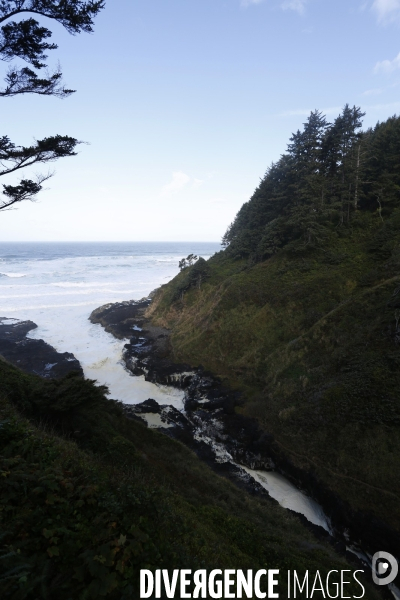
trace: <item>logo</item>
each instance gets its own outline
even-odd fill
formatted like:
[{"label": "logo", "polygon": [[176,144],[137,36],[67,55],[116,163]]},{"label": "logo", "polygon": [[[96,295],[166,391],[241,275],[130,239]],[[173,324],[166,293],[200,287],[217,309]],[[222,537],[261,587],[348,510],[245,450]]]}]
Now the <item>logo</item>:
[{"label": "logo", "polygon": [[387,552],[381,551],[375,553],[372,559],[372,577],[375,584],[380,585],[386,585],[392,583],[398,574],[398,563],[394,556]]}]

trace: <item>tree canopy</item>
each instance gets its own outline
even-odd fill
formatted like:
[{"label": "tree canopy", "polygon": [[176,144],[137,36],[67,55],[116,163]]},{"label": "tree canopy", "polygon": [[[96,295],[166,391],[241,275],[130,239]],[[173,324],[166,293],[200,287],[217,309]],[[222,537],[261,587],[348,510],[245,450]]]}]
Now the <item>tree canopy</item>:
[{"label": "tree canopy", "polygon": [[[93,19],[104,7],[104,0],[0,0],[0,60],[11,63],[5,77],[5,86],[0,91],[0,97],[9,97],[29,93],[66,98],[76,90],[68,89],[62,84],[62,73],[59,65],[52,73],[46,68],[47,51],[57,49],[57,45],[49,42],[52,32],[37,21],[32,15],[59,22],[71,34],[93,31]],[[58,134],[37,141],[29,147],[19,146],[13,143],[6,134],[0,137],[0,177],[37,163],[48,163],[63,157],[76,155],[75,148],[79,142],[76,138]],[[0,209],[6,209],[23,200],[34,200],[37,194],[42,188],[41,184],[50,177],[51,173],[36,176],[36,181],[21,179],[17,185],[3,185],[3,198],[0,202]],[[21,60],[25,61],[29,66],[18,66]],[[10,20],[19,16],[19,21]],[[20,19],[25,14],[28,18]]]},{"label": "tree canopy", "polygon": [[398,167],[400,156],[400,118],[395,116],[367,131],[361,130],[364,113],[358,107],[346,105],[332,124],[317,110],[312,112],[302,128],[291,136],[287,151],[279,160],[268,168],[264,177],[249,202],[244,204],[222,238],[223,245],[229,247],[229,253],[237,257],[249,257],[254,261],[264,260],[283,247],[294,248],[298,251],[324,247],[342,229],[350,228],[356,223],[358,214],[363,211],[374,211],[378,219],[383,220],[400,202],[400,178]]},{"label": "tree canopy", "polygon": [[180,270],[182,270],[188,267],[191,267],[198,259],[197,255],[191,254],[190,254],[185,258],[181,259],[179,262],[179,266]]}]

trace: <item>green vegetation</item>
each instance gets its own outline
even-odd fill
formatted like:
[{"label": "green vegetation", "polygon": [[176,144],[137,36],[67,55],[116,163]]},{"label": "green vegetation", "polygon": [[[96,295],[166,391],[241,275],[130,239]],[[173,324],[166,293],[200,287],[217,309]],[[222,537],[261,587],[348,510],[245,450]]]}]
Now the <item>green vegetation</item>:
[{"label": "green vegetation", "polygon": [[159,290],[147,312],[155,323],[171,329],[173,359],[203,366],[243,392],[244,404],[236,409],[257,419],[261,427],[274,436],[275,450],[288,457],[298,467],[313,474],[354,509],[361,510],[400,531],[400,368],[400,118],[394,117],[365,132],[361,132],[361,109],[347,107],[331,126],[318,111],[312,113],[303,130],[292,136],[288,151],[266,174],[250,201],[243,206],[224,237],[226,249],[208,260],[208,276],[201,288],[188,285],[191,266]]},{"label": "green vegetation", "polygon": [[[139,568],[234,568],[247,569],[272,568],[320,571],[323,576],[330,570],[352,568],[323,542],[318,542],[299,521],[271,501],[253,498],[213,472],[183,445],[124,417],[120,403],[106,398],[103,388],[96,387],[93,382],[71,375],[59,381],[50,381],[24,374],[0,359],[1,392],[0,397],[0,580],[1,598],[76,600],[103,597],[113,599],[138,598]],[[369,589],[365,598],[375,598],[375,592]],[[285,597],[284,578],[279,589]],[[359,596],[359,585],[352,592]]]}]

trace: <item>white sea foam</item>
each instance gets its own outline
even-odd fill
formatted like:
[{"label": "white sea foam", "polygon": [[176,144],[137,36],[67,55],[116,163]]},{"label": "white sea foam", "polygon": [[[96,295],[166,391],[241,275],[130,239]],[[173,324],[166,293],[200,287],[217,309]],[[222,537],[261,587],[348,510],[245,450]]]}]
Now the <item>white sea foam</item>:
[{"label": "white sea foam", "polygon": [[167,423],[164,419],[163,421],[161,417],[158,413],[142,413],[137,416],[141,417],[141,418],[146,421],[149,428],[169,428],[173,426],[171,423]]},{"label": "white sea foam", "polygon": [[11,278],[21,278],[26,276],[26,274],[24,273],[17,273],[5,272],[1,272],[0,275],[5,276]]},{"label": "white sea foam", "polygon": [[13,318],[0,318],[0,321],[2,325],[14,325],[21,321],[19,320],[21,319]]},{"label": "white sea foam", "polygon": [[[60,308],[67,308],[76,307],[93,306],[93,301],[89,301],[85,302],[68,303],[58,304],[44,304],[38,305],[34,304],[28,305],[23,305],[19,307],[14,307],[10,306],[7,308],[7,312],[35,311],[40,310]],[[32,314],[30,314],[29,318],[32,319]]]},{"label": "white sea foam", "polygon": [[255,470],[241,465],[241,468],[249,474],[268,491],[269,495],[278,501],[280,505],[293,511],[303,514],[310,522],[320,526],[330,533],[331,530],[330,523],[319,504],[298,489],[288,480],[282,475],[276,472]]},{"label": "white sea foam", "polygon": [[92,310],[107,303],[142,298],[177,273],[179,259],[191,253],[207,257],[220,248],[218,244],[196,245],[183,243],[175,244],[113,244],[109,243],[77,244],[10,244],[0,243],[0,255],[3,271],[9,277],[0,277],[0,314],[6,317],[15,316],[19,320],[31,319],[39,327],[29,333],[30,337],[45,340],[61,352],[72,352],[81,363],[86,376],[108,386],[112,397],[128,403],[138,403],[152,397],[161,404],[171,404],[177,408],[183,408],[183,392],[174,388],[155,385],[145,381],[143,377],[134,377],[126,370],[121,362],[124,340],[117,340],[100,326],[91,324],[88,319]]},{"label": "white sea foam", "polygon": [[[103,288],[101,287],[107,288],[111,285],[118,285],[118,282],[113,283],[107,282],[101,282],[97,281],[95,282],[91,281],[89,282],[65,282],[51,283],[50,285],[55,287],[66,288],[87,288],[91,291],[93,287],[99,288]],[[70,293],[76,293],[75,291]],[[68,292],[63,292],[66,293]]]},{"label": "white sea foam", "polygon": [[[42,293],[30,293],[29,298],[41,298],[73,296],[83,296],[93,294],[100,292],[102,293],[107,292],[113,295],[118,294],[119,290],[109,288],[98,290],[95,287],[87,290],[76,291],[50,292],[43,291]],[[0,300],[14,299],[19,298],[26,298],[26,293],[24,294],[8,294],[0,295]],[[127,294],[137,291],[133,289],[131,290],[123,290]]]}]

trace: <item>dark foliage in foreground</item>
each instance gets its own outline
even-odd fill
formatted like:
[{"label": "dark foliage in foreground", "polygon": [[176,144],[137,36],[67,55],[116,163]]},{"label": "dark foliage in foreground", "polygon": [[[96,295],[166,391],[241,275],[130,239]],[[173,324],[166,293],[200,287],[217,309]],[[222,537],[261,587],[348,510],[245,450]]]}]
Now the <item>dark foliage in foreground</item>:
[{"label": "dark foliage in foreground", "polygon": [[[317,542],[298,520],[270,501],[253,499],[213,473],[182,445],[123,416],[120,404],[105,397],[104,389],[73,375],[55,382],[24,374],[0,360],[1,389],[0,394],[0,591],[1,599],[24,600],[55,598],[59,600],[96,598],[125,599],[138,598],[139,568],[237,568],[244,569],[273,568],[321,571],[322,576],[332,568],[343,569],[352,568],[322,542]],[[366,597],[375,598],[374,592],[369,590]],[[285,596],[284,578],[281,588]]]}]

